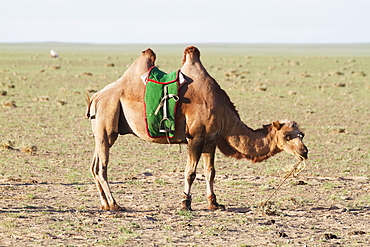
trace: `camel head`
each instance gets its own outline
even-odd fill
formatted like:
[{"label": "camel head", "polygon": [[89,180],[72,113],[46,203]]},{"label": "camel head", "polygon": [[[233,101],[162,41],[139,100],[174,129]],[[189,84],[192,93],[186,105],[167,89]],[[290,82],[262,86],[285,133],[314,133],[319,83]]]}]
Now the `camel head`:
[{"label": "camel head", "polygon": [[294,156],[301,161],[308,158],[308,151],[307,147],[303,143],[304,134],[299,130],[297,122],[285,120],[284,121],[274,122],[270,125],[273,131],[272,131],[275,135],[275,139],[277,147],[280,151],[284,151]]},{"label": "camel head", "polygon": [[182,63],[183,66],[186,61],[200,61],[200,52],[198,48],[194,46],[188,46],[184,51],[184,55]]}]

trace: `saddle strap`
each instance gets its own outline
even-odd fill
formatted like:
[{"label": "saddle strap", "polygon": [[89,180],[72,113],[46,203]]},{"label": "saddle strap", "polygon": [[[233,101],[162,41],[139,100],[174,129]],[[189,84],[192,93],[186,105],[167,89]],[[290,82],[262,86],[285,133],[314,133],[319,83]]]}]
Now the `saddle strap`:
[{"label": "saddle strap", "polygon": [[173,98],[176,102],[180,99],[179,98],[177,95],[173,94],[168,94],[168,86],[165,86],[164,89],[164,95],[161,100],[159,104],[154,113],[156,115],[157,115],[159,111],[163,106],[163,114],[164,118],[167,118],[167,108],[166,110],[167,100],[171,98]]}]

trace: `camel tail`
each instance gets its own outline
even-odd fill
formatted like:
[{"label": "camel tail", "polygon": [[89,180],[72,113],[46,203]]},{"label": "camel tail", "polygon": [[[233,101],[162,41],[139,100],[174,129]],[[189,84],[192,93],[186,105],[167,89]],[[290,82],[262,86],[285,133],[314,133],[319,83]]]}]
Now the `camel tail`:
[{"label": "camel tail", "polygon": [[85,114],[85,117],[86,119],[90,118],[90,110],[91,104],[92,102],[89,94],[87,93],[89,92],[85,92],[86,94],[86,98],[87,106]]}]

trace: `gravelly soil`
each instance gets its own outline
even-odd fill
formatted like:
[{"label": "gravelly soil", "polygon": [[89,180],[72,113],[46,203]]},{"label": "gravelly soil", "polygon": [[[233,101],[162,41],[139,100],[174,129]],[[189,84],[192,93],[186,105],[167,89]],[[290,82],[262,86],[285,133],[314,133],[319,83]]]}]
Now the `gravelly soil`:
[{"label": "gravelly soil", "polygon": [[[2,221],[0,228],[1,246],[119,246],[193,246],[366,246],[370,241],[370,206],[362,206],[358,198],[368,198],[370,187],[368,179],[360,177],[308,177],[290,178],[272,199],[272,203],[263,210],[257,206],[273,191],[274,187],[270,181],[281,181],[276,177],[249,177],[237,175],[221,175],[217,177],[217,185],[220,202],[225,204],[227,211],[209,211],[205,202],[199,194],[193,202],[193,212],[179,212],[179,204],[182,186],[182,174],[172,172],[159,177],[147,172],[121,181],[112,181],[112,185],[117,201],[129,209],[125,212],[109,212],[97,210],[99,206],[94,184],[63,184],[46,181],[4,179],[1,183],[2,204],[0,210]],[[203,186],[204,182],[202,175],[198,175],[196,183]],[[351,203],[357,197],[357,206]],[[200,188],[193,193],[202,193]],[[345,196],[342,188],[346,189]]]}]

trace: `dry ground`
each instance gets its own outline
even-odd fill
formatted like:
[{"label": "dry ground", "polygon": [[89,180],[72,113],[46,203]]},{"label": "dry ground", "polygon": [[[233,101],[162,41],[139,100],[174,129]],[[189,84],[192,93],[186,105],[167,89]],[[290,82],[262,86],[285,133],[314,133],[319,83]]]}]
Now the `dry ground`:
[{"label": "dry ground", "polygon": [[[49,181],[23,180],[1,180],[2,196],[0,236],[2,246],[168,246],[286,246],[367,246],[370,241],[370,206],[353,207],[352,202],[356,197],[368,200],[370,188],[369,179],[361,177],[346,178],[338,177],[303,177],[289,180],[272,200],[270,207],[264,212],[257,206],[272,192],[273,186],[271,180],[278,182],[279,178],[235,175],[217,176],[218,197],[227,207],[226,211],[206,211],[206,203],[202,196],[196,195],[192,213],[179,211],[179,202],[182,185],[182,174],[173,172],[157,176],[149,172],[119,181],[112,181],[112,187],[118,201],[128,208],[127,212],[108,212],[96,210],[99,206],[97,199],[95,185],[91,183],[75,184],[53,183]],[[199,175],[196,183],[204,188],[204,179]],[[202,187],[193,191],[202,195]]]},{"label": "dry ground", "polygon": [[[280,154],[260,164],[253,164],[249,161],[228,159],[218,152],[216,162],[216,192],[219,202],[226,206],[227,211],[210,211],[206,209],[205,184],[200,165],[193,189],[193,212],[179,211],[183,185],[183,171],[186,160],[186,147],[156,145],[144,142],[132,136],[120,137],[113,149],[108,173],[113,192],[119,204],[128,208],[128,212],[107,212],[99,210],[100,205],[96,189],[89,172],[89,164],[92,156],[93,144],[89,121],[83,118],[85,108],[84,91],[94,92],[119,77],[145,47],[105,46],[52,44],[62,57],[53,60],[48,56],[49,44],[21,45],[0,45],[0,246],[369,246],[370,240],[370,141],[370,116],[369,46],[247,46],[200,45],[204,65],[226,91],[236,106],[244,122],[252,128],[257,128],[272,121],[288,118],[299,123],[306,134],[305,143],[310,150],[306,168],[295,178],[290,178],[273,197],[268,207],[263,210],[259,207],[282,181],[280,176],[296,162],[288,154]],[[181,65],[183,46],[155,46],[159,65],[166,71],[173,71]]]}]

